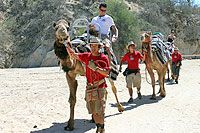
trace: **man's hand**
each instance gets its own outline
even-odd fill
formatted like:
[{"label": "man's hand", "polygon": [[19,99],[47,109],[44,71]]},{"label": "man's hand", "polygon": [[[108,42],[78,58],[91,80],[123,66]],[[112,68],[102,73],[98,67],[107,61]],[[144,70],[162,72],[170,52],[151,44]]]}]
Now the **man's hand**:
[{"label": "man's hand", "polygon": [[112,42],[116,42],[117,41],[117,37],[115,36],[112,37]]},{"label": "man's hand", "polygon": [[181,63],[180,61],[175,65],[178,67],[180,67]]},{"label": "man's hand", "polygon": [[95,65],[93,60],[89,61],[88,67],[94,71],[96,71],[98,67]]}]

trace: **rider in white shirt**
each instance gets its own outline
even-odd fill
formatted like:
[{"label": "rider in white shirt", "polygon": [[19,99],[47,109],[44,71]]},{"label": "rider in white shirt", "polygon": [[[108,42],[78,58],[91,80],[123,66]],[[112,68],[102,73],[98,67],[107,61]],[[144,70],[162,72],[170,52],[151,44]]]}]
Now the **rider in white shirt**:
[{"label": "rider in white shirt", "polygon": [[96,30],[101,32],[102,39],[108,38],[109,37],[110,29],[112,32],[112,42],[115,42],[117,40],[118,36],[118,30],[114,23],[114,22],[111,16],[107,15],[106,12],[107,5],[105,3],[101,3],[99,6],[99,15],[93,18],[91,22],[91,23],[95,25]]}]

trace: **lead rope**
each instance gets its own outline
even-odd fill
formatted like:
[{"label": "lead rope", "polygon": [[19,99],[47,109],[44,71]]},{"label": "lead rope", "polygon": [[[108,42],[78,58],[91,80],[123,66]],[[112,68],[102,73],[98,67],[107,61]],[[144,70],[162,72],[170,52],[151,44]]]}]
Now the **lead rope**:
[{"label": "lead rope", "polygon": [[148,81],[147,74],[147,68],[145,68],[145,74],[146,80],[148,84],[153,85]]}]

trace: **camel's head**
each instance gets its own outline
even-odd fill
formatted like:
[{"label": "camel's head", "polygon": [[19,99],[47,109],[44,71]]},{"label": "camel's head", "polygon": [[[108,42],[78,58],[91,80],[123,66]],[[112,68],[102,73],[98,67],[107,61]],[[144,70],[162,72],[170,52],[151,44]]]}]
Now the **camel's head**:
[{"label": "camel's head", "polygon": [[69,27],[69,23],[63,19],[62,19],[58,21],[53,24],[54,30],[55,28],[55,32],[56,40],[60,43],[64,43],[64,41],[69,39],[69,32],[68,34]]},{"label": "camel's head", "polygon": [[142,47],[142,54],[145,50],[147,53],[150,49],[151,39],[151,32],[149,31],[145,32],[144,32],[141,37]]},{"label": "camel's head", "polygon": [[150,43],[151,41],[151,32],[149,31],[145,32],[144,32],[141,37],[142,44],[143,43]]}]

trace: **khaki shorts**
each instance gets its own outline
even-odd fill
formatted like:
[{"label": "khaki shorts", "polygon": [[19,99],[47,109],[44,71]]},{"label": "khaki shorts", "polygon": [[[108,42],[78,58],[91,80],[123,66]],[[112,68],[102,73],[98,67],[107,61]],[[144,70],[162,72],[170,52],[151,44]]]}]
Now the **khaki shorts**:
[{"label": "khaki shorts", "polygon": [[97,89],[98,88],[94,89],[86,90],[85,97],[86,102],[86,106],[88,110],[89,115],[90,114],[97,113],[101,115],[104,114],[105,110],[107,96],[107,92],[105,88],[99,88]]},{"label": "khaki shorts", "polygon": [[126,77],[127,88],[130,88],[135,87],[140,88],[141,86],[141,74],[139,73],[135,73],[137,74],[133,73],[131,74],[130,74],[127,76]]}]

